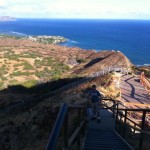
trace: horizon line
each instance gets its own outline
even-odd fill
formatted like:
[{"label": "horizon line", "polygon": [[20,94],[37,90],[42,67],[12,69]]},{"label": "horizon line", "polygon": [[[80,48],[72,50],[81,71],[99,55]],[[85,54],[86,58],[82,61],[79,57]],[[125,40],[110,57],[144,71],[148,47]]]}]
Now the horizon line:
[{"label": "horizon line", "polygon": [[51,19],[58,20],[56,19],[63,20],[150,20],[150,19],[146,19],[144,18],[145,19],[140,18],[136,19],[138,18],[35,18],[33,17],[34,18],[21,17],[23,18],[19,17],[15,17],[15,19]]}]

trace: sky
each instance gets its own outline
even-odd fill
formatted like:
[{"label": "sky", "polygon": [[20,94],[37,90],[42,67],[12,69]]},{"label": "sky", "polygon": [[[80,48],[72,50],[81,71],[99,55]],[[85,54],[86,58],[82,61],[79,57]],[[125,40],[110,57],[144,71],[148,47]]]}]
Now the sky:
[{"label": "sky", "polygon": [[150,19],[150,0],[0,0],[0,16],[11,16],[17,18],[75,18],[83,19],[81,18],[90,19]]}]

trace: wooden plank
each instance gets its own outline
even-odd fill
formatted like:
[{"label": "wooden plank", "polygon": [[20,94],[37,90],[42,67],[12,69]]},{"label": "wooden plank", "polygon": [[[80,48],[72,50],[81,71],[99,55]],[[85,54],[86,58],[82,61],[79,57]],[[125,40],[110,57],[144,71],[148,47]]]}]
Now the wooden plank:
[{"label": "wooden plank", "polygon": [[74,132],[71,136],[68,141],[68,146],[70,147],[72,143],[75,139],[79,133],[84,124],[86,120],[85,118],[81,123],[80,125]]}]

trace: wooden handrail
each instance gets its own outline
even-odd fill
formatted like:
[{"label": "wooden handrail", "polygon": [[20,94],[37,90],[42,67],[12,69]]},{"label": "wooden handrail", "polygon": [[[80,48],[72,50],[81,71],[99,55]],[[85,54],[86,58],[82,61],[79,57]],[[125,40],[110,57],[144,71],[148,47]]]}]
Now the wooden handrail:
[{"label": "wooden handrail", "polygon": [[[150,132],[144,130],[145,126],[146,113],[149,112],[150,112],[150,109],[130,109],[126,108],[125,110],[125,108],[121,109],[123,108],[118,108],[118,104],[117,107],[115,110],[117,110],[116,115],[116,125],[118,121],[118,115],[120,115],[124,117],[124,122],[120,122],[123,123],[125,125],[127,125],[134,129],[135,130],[139,131],[141,134],[140,133],[139,146],[139,150],[142,150],[143,142],[143,134],[145,134],[150,135]],[[141,126],[134,122],[134,121],[127,117],[127,113],[128,111],[139,112],[139,111],[142,112]],[[128,120],[134,124],[134,127],[130,125],[127,124],[126,120]],[[124,127],[123,130],[123,136],[125,139],[126,131],[126,127]],[[125,111],[125,114],[124,114],[120,111]],[[139,129],[135,127],[136,126],[140,127],[139,128]]]},{"label": "wooden handrail", "polygon": [[73,142],[79,133],[84,124],[86,120],[85,118],[81,123],[81,124],[74,132],[71,136],[68,141],[68,146],[70,147]]},{"label": "wooden handrail", "polygon": [[57,118],[53,129],[49,139],[49,142],[48,142],[46,150],[55,150],[59,135],[60,135],[60,132],[63,124],[66,117],[66,114],[68,110],[68,107],[66,103],[64,103],[60,110]]},{"label": "wooden handrail", "polygon": [[124,102],[124,104],[128,105],[132,105],[141,106],[150,107],[150,104],[143,104],[135,102]]},{"label": "wooden handrail", "polygon": [[[126,119],[127,119],[131,122],[137,126],[141,128],[140,125],[139,125],[135,122],[129,118],[127,116]],[[125,117],[125,115],[121,113],[118,111],[118,112],[121,116]]]},{"label": "wooden handrail", "polygon": [[149,135],[150,135],[150,132],[149,131],[145,131],[131,125],[118,120],[119,123],[120,121],[120,123],[128,126],[133,129],[136,129],[134,130],[141,132],[139,133],[143,133]]},{"label": "wooden handrail", "polygon": [[[58,139],[60,135],[60,131],[62,130],[62,140],[63,144],[62,145],[62,149],[68,149],[72,144],[75,139],[79,140],[80,139],[80,135],[81,129],[85,129],[83,127],[86,122],[85,116],[84,112],[85,108],[84,106],[76,105],[72,106],[74,105],[70,105],[68,106],[65,102],[62,106],[58,115],[54,126],[48,142],[46,150],[56,150],[56,146]],[[69,139],[68,134],[68,117],[69,109],[74,109],[78,110],[78,125],[73,133]],[[81,117],[81,110],[83,110],[83,117]],[[78,134],[79,136],[79,138],[77,139]]]},{"label": "wooden handrail", "polygon": [[148,94],[149,96],[150,94],[150,82],[146,77],[144,72],[142,72],[140,76],[140,81],[141,83],[144,87]]},{"label": "wooden handrail", "polygon": [[[56,128],[57,135],[58,136],[53,136],[59,138],[58,137],[59,134],[60,134],[60,130],[62,127],[63,135],[62,133],[63,139],[63,148],[66,149],[71,148],[72,144],[74,140],[77,140],[78,146],[80,145],[80,138],[81,129],[85,129],[83,128],[84,124],[85,126],[86,120],[84,112],[86,108],[86,106],[78,105],[68,105],[64,104],[62,108],[60,113],[59,114],[56,123],[57,124],[53,127]],[[142,134],[145,134],[150,135],[150,132],[146,131],[144,131],[144,128],[146,112],[150,112],[150,109],[136,109],[118,108],[119,101],[116,101],[112,99],[104,99],[102,100],[106,101],[104,100],[113,101],[113,106],[111,107],[109,107],[106,105],[105,104],[103,105],[107,107],[101,109],[109,109],[113,110],[113,113],[116,114],[116,121],[118,121],[118,115],[120,115],[124,117],[124,122],[120,122],[122,123],[129,126],[133,129],[138,131]],[[71,136],[69,138],[68,135],[67,129],[68,127],[68,117],[69,110],[71,110],[73,109],[77,110],[77,115],[78,117],[77,122],[77,126],[75,130]],[[135,122],[129,118],[128,119],[127,113],[130,111],[137,111],[143,112],[142,123],[143,121],[142,126],[139,125]],[[140,137],[140,142],[139,147],[141,148],[142,146],[143,136]],[[57,138],[55,140],[51,138],[53,140],[49,142],[53,144],[53,141],[55,141],[53,146],[56,147]],[[127,124],[127,120],[133,123],[134,125],[134,126]],[[126,127],[124,127],[124,138],[126,134]],[[52,144],[48,144],[47,150],[51,150],[50,146],[48,146]],[[84,115],[82,118],[81,115],[81,111],[82,109],[82,114]],[[51,134],[51,136],[52,137],[54,137],[52,136],[56,134],[55,133]],[[122,111],[125,111],[125,114],[122,113]],[[61,119],[61,124],[59,123],[60,121]],[[59,129],[59,132],[58,131],[57,129]],[[78,136],[79,138],[77,138]]]},{"label": "wooden handrail", "polygon": [[143,111],[150,112],[150,109],[132,109],[126,108],[128,109],[120,108],[117,110],[124,111],[124,110],[131,111]]}]

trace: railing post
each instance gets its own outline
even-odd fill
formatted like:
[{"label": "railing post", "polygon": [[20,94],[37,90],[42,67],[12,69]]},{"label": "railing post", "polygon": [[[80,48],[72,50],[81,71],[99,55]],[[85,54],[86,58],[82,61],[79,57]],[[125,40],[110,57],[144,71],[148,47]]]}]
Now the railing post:
[{"label": "railing post", "polygon": [[125,114],[124,123],[123,134],[123,138],[125,138],[126,132],[126,124],[127,114],[127,110],[125,110]]},{"label": "railing post", "polygon": [[116,104],[114,99],[113,101],[113,109],[112,107],[113,111],[113,116],[111,117],[115,117],[115,106]]},{"label": "railing post", "polygon": [[[146,111],[143,111],[142,119],[141,130],[143,130],[145,126],[145,121],[146,115]],[[141,133],[140,137],[139,146],[139,150],[142,150],[143,140],[143,133]]]},{"label": "railing post", "polygon": [[132,134],[132,139],[134,135],[136,130],[135,131],[136,124],[134,124],[134,128]]},{"label": "railing post", "polygon": [[68,112],[67,112],[64,122],[62,129],[62,144],[63,150],[68,150]]},{"label": "railing post", "polygon": [[[78,123],[77,124],[79,128],[81,121],[81,109],[79,107],[78,112]],[[79,133],[77,141],[77,147],[79,150],[81,145],[80,140],[80,135],[82,134]]]},{"label": "railing post", "polygon": [[116,106],[117,106],[116,109],[117,109],[115,121],[115,130],[117,130],[117,126],[118,114],[118,100]]},{"label": "railing post", "polygon": [[[83,111],[82,114],[82,120],[84,120],[86,115],[86,108],[85,108],[81,111]],[[86,135],[85,134],[85,131],[86,123],[84,123],[82,130],[82,136]]]}]

